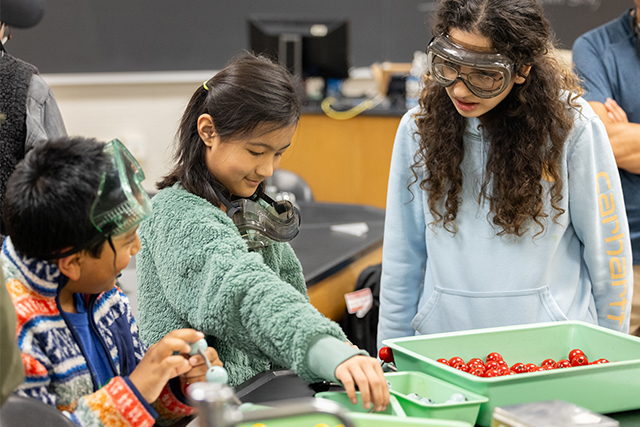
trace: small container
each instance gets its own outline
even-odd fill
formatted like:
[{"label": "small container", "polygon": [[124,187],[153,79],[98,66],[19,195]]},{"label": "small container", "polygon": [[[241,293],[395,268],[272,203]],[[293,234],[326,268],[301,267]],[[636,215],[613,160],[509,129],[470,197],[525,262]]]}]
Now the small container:
[{"label": "small container", "polygon": [[[482,404],[477,422],[480,426],[490,426],[494,407],[537,401],[564,400],[598,413],[608,413],[640,409],[640,338],[583,322],[567,321],[492,328],[400,338],[386,340],[382,343],[392,348],[396,365],[400,371],[420,371],[489,398],[488,402]],[[462,357],[466,361],[474,357],[482,358],[491,352],[499,352],[510,366],[517,362],[532,362],[537,364],[548,358],[558,360],[566,357],[571,349],[582,349],[592,359],[607,358],[610,363],[489,378],[477,377],[437,362],[439,358],[449,359],[454,356]]]},{"label": "small container", "polygon": [[[354,422],[356,427],[472,427],[472,425],[466,422],[458,421],[431,419],[409,418],[390,416],[382,416],[373,414],[357,413],[352,413],[347,416]],[[296,427],[304,427],[300,425]],[[308,427],[316,427],[315,425]]]},{"label": "small container", "polygon": [[[328,392],[324,392],[316,393],[314,397],[319,398],[330,399],[346,407],[349,411],[357,413],[368,413],[369,411],[363,407],[360,392],[356,392],[358,400],[357,404],[352,404],[346,392],[336,391],[330,391]],[[386,410],[381,412],[375,412],[376,415],[392,415],[400,417],[406,417],[405,413],[395,396],[390,395],[390,400]]]},{"label": "small container", "polygon": [[559,400],[552,400],[497,407],[494,411],[491,427],[619,427],[619,422],[606,416],[595,413],[587,409],[565,401]]},{"label": "small container", "polygon": [[[311,414],[277,418],[273,419],[269,419],[262,421],[256,421],[237,424],[236,427],[309,427],[324,426],[335,427],[341,425],[341,423],[339,419],[329,414],[324,414],[318,413],[316,414]],[[386,415],[380,418],[388,418]]]},{"label": "small container", "polygon": [[[458,421],[410,418],[388,415],[382,415],[352,412],[347,415],[354,423],[355,427],[473,427],[469,423]],[[267,420],[260,422],[243,423],[238,425],[238,427],[254,427],[258,426],[273,427],[336,427],[340,425],[338,419],[328,414],[312,414],[292,417]]]},{"label": "small container", "polygon": [[[390,393],[397,398],[407,416],[414,417],[443,419],[463,421],[475,424],[481,404],[488,402],[487,398],[463,388],[423,373],[417,372],[399,372],[385,374],[387,381],[391,384]],[[422,403],[408,395],[412,393],[418,394],[422,398],[430,398],[435,403],[431,404]],[[468,400],[461,402],[446,402],[455,394],[462,394]]]}]

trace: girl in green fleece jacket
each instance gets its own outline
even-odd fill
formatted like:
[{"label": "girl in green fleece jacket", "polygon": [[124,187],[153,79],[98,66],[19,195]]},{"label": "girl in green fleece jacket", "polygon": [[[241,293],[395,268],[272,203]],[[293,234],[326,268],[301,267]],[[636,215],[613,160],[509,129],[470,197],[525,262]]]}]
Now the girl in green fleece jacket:
[{"label": "girl in green fleece jacket", "polygon": [[352,401],[356,404],[355,385],[359,388],[365,408],[385,409],[389,400],[389,393],[383,373],[377,360],[350,346],[339,326],[322,315],[309,303],[301,266],[289,244],[273,241],[266,247],[252,252],[227,213],[228,201],[264,194],[264,182],[278,167],[283,153],[290,145],[300,116],[300,106],[291,76],[285,69],[265,58],[244,54],[195,90],[180,123],[175,167],[158,185],[159,191],[153,199],[153,217],[142,224],[139,230],[141,249],[137,256],[139,318],[141,338],[150,345],[174,329],[193,328],[204,332],[210,345],[216,348],[229,374],[230,385],[235,386],[263,371],[277,367],[291,368],[307,381],[340,380],[345,387]]}]

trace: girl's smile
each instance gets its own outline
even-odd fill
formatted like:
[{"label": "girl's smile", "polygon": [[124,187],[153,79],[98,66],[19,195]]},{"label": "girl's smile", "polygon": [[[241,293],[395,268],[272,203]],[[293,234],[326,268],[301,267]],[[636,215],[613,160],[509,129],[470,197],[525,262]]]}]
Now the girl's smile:
[{"label": "girl's smile", "polygon": [[250,184],[248,185],[257,187],[263,180],[253,180],[246,178],[246,181]]},{"label": "girl's smile", "polygon": [[295,124],[281,128],[273,129],[273,125],[265,123],[257,127],[251,135],[221,139],[215,132],[215,126],[209,114],[202,114],[198,121],[199,133],[206,148],[205,159],[208,170],[233,195],[241,197],[249,197],[254,194],[258,186],[278,168],[283,154],[291,144],[296,128]]}]

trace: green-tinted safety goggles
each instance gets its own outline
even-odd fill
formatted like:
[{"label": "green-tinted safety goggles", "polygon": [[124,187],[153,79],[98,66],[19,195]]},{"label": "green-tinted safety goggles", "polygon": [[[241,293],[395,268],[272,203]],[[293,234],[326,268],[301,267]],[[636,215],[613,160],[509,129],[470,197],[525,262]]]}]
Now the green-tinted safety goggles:
[{"label": "green-tinted safety goggles", "polygon": [[105,144],[104,152],[111,156],[111,169],[103,174],[99,187],[97,197],[90,210],[90,219],[95,228],[103,235],[116,236],[126,232],[151,215],[152,209],[150,198],[140,183],[145,179],[144,172],[135,158],[117,138]]}]

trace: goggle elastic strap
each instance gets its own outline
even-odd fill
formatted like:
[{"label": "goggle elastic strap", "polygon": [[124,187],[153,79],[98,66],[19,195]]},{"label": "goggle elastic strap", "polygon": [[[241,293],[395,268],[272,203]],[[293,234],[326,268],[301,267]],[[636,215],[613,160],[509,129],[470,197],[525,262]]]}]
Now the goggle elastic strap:
[{"label": "goggle elastic strap", "polygon": [[237,207],[233,207],[228,199],[223,195],[221,191],[214,186],[213,185],[213,189],[220,202],[225,206],[227,216],[232,219],[234,214],[240,209]]}]

